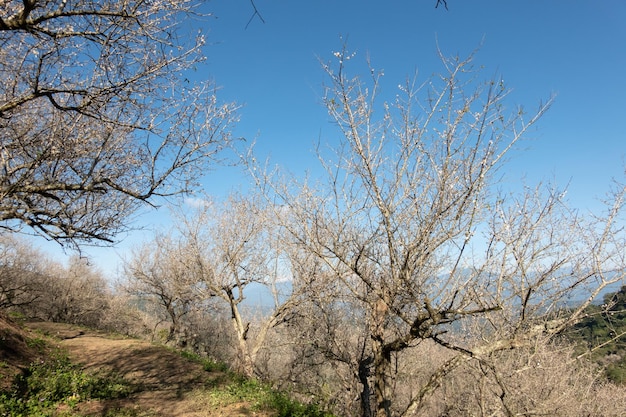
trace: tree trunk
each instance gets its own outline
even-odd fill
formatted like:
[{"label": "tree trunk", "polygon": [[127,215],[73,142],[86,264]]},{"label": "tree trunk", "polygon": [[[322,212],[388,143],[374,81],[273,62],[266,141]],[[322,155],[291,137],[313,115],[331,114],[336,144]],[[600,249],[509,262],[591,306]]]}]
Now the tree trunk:
[{"label": "tree trunk", "polygon": [[385,350],[383,340],[374,340],[373,352],[374,360],[374,391],[376,404],[375,417],[391,417],[391,389],[390,385],[391,371],[391,356],[389,351]]},{"label": "tree trunk", "polygon": [[372,393],[371,391],[371,387],[369,383],[370,371],[370,367],[373,362],[373,356],[369,356],[364,358],[359,361],[358,374],[359,380],[363,388],[360,394],[361,414],[362,417],[372,417],[371,400]]},{"label": "tree trunk", "polygon": [[177,317],[171,305],[167,303],[166,308],[166,309],[170,319],[170,324],[168,334],[165,343],[167,344],[174,340],[177,328]]},{"label": "tree trunk", "polygon": [[376,406],[374,413],[375,417],[391,417],[391,391],[389,381],[391,377],[391,353],[385,348],[385,321],[388,310],[388,303],[380,299],[373,304],[371,335],[373,343],[374,381],[374,391]]},{"label": "tree trunk", "polygon": [[229,293],[229,300],[231,311],[231,321],[237,337],[238,343],[238,347],[241,363],[241,371],[246,377],[250,377],[254,376],[254,362],[251,356],[247,341],[247,335],[250,324],[244,325],[242,318],[238,309],[238,303],[232,296],[232,292]]}]

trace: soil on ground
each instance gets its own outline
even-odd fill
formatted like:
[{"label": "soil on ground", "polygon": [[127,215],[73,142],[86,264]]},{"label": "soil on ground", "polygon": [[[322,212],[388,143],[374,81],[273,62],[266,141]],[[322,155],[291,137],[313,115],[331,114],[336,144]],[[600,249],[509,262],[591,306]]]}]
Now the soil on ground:
[{"label": "soil on ground", "polygon": [[[112,400],[93,400],[79,404],[76,411],[82,415],[95,416],[104,416],[114,410],[125,409],[140,417],[167,416],[175,417],[230,416],[272,416],[266,412],[255,410],[249,404],[242,402],[215,405],[215,401],[211,401],[210,390],[228,381],[225,373],[206,371],[201,364],[185,359],[178,354],[163,347],[154,345],[146,341],[121,337],[113,337],[107,334],[61,323],[35,322],[26,326],[56,338],[59,345],[67,350],[73,363],[80,364],[86,372],[112,372],[137,386],[137,391],[128,398]],[[24,363],[31,357],[23,357]]]},{"label": "soil on ground", "polygon": [[30,339],[29,334],[23,329],[12,321],[6,318],[0,312],[0,390],[5,390],[9,389],[16,375],[20,374],[34,362],[44,355],[37,347],[28,342]]}]

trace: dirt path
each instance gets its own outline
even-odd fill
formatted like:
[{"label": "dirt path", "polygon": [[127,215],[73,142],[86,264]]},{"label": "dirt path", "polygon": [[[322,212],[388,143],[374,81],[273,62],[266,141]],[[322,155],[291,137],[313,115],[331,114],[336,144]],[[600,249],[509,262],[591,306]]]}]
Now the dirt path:
[{"label": "dirt path", "polygon": [[140,390],[128,398],[108,401],[95,400],[80,404],[78,411],[87,415],[102,416],[113,410],[120,409],[134,410],[132,415],[143,417],[162,416],[183,417],[268,415],[259,412],[253,413],[245,403],[237,403],[224,406],[212,404],[206,389],[220,385],[225,378],[225,374],[218,372],[206,372],[200,364],[191,362],[166,349],[140,340],[120,338],[114,338],[98,332],[85,331],[69,325],[54,323],[30,323],[28,327],[40,330],[46,334],[60,338],[60,345],[67,349],[73,362],[80,364],[87,372],[106,371],[113,371],[125,379],[139,386]]}]

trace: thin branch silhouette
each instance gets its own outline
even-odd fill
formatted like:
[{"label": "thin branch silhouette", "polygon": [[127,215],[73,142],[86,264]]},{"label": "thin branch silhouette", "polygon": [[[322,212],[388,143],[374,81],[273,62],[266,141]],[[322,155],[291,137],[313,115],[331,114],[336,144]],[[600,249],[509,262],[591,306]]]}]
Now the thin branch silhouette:
[{"label": "thin branch silhouette", "polygon": [[251,23],[255,16],[258,16],[262,23],[265,23],[265,21],[259,12],[254,2],[254,0],[250,0],[250,2],[253,8],[254,12],[250,18],[248,22],[245,27],[245,29],[247,29],[250,23]]},{"label": "thin branch silhouette", "polygon": [[443,5],[447,11],[448,9],[447,0],[437,0],[437,2],[435,8],[437,8],[440,4],[444,4]]}]

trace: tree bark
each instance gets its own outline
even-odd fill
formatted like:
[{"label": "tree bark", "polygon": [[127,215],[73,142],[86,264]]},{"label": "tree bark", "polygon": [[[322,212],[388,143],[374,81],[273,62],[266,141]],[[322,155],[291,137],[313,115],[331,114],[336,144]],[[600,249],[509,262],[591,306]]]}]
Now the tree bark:
[{"label": "tree bark", "polygon": [[361,413],[362,417],[372,417],[371,401],[372,391],[370,384],[369,385],[370,368],[373,362],[373,356],[369,356],[359,361],[358,373],[358,377],[361,384],[363,388],[360,394]]},{"label": "tree bark", "polygon": [[391,356],[389,351],[384,349],[384,343],[382,339],[374,341],[373,356],[374,354],[374,386],[376,406],[375,417],[391,417],[391,401],[392,395],[390,386],[391,370]]},{"label": "tree bark", "polygon": [[234,297],[232,291],[228,291],[229,302],[231,311],[231,321],[237,337],[238,343],[238,348],[241,361],[241,371],[246,377],[250,377],[254,376],[254,362],[251,356],[247,341],[247,335],[249,327],[249,323],[245,325],[238,309],[238,305],[237,301]]},{"label": "tree bark", "polygon": [[374,381],[374,391],[376,406],[374,414],[377,417],[391,417],[391,412],[390,408],[392,395],[389,382],[391,375],[391,354],[389,350],[385,348],[385,322],[388,312],[388,304],[384,299],[380,299],[372,304],[372,312],[371,335],[373,343]]}]

